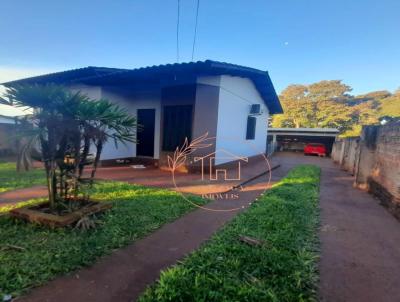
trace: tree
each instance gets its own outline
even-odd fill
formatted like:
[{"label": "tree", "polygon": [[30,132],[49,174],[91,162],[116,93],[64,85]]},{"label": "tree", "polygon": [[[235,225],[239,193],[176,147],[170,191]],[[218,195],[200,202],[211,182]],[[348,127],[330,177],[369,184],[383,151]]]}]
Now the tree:
[{"label": "tree", "polygon": [[348,92],[351,92],[352,88],[347,85],[342,83],[341,80],[324,80],[319,82],[308,85],[309,97],[315,102],[327,100],[336,100],[338,101],[349,98]]},{"label": "tree", "polygon": [[361,134],[362,126],[367,125],[378,124],[379,122],[378,107],[376,99],[369,99],[369,100],[359,103],[352,106],[347,106],[347,110],[351,113],[351,121],[349,125],[346,130],[342,132],[341,136],[358,136]]},{"label": "tree", "polygon": [[[108,140],[113,140],[115,144],[129,142],[135,143],[137,123],[135,118],[131,116],[123,109],[105,99],[95,100],[91,99],[79,92],[73,93],[61,86],[50,84],[48,85],[20,85],[7,88],[5,98],[1,98],[1,103],[18,107],[31,107],[34,113],[28,118],[33,127],[26,135],[28,139],[22,150],[25,154],[19,158],[27,158],[35,147],[39,146],[47,177],[48,195],[51,209],[58,212],[68,210],[70,211],[88,201],[89,197],[84,188],[93,186],[93,181],[100,158],[104,143]],[[84,166],[91,166],[91,172],[89,178],[84,178]],[[90,155],[94,145],[94,159]]]},{"label": "tree", "polygon": [[274,127],[309,127],[313,128],[318,127],[333,127],[340,130],[342,136],[359,136],[363,125],[377,124],[383,119],[388,120],[395,119],[400,117],[400,88],[392,94],[387,90],[374,91],[361,95],[354,96],[349,94],[352,90],[351,87],[337,80],[332,81],[322,81],[308,85],[290,85],[284,89],[279,97],[284,110],[283,114],[273,116],[271,124]]},{"label": "tree", "polygon": [[394,94],[387,97],[381,100],[380,101],[378,112],[379,113],[379,117],[381,118],[385,117],[396,118],[400,117],[400,89],[398,89]]},{"label": "tree", "polygon": [[392,95],[389,91],[385,90],[380,90],[382,91],[376,91],[370,92],[366,94],[356,96],[355,99],[359,101],[359,102],[372,101],[378,101],[386,98],[391,96]]},{"label": "tree", "polygon": [[308,115],[309,111],[304,108],[307,104],[306,96],[307,92],[307,86],[303,85],[290,85],[283,91],[279,97],[284,110],[284,114],[275,115],[272,122],[273,127],[293,127],[297,128],[302,127],[306,127],[308,119]]},{"label": "tree", "polygon": [[273,127],[335,127],[341,129],[347,129],[351,119],[351,115],[346,106],[345,101],[350,97],[347,93],[351,91],[351,88],[337,80],[331,81],[322,81],[309,85],[290,85],[281,93],[280,98],[284,110],[284,114],[274,116],[272,123]]}]

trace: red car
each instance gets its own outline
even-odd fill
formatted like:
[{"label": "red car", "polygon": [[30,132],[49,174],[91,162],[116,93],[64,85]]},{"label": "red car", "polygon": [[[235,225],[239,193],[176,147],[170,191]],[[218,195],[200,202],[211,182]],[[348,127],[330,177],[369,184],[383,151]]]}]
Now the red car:
[{"label": "red car", "polygon": [[308,143],[304,148],[304,155],[311,155],[326,156],[327,152],[325,145],[318,143]]}]

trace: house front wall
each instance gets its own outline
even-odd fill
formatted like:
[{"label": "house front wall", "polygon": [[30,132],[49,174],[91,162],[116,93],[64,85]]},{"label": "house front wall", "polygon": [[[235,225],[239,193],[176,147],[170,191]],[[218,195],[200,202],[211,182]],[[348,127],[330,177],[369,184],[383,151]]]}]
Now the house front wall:
[{"label": "house front wall", "polygon": [[[216,149],[220,149],[228,151],[242,157],[249,157],[258,155],[266,151],[267,130],[269,113],[268,109],[252,81],[246,78],[227,76],[223,75],[220,80],[219,102],[218,111]],[[260,104],[263,112],[261,115],[255,115],[256,119],[256,123],[255,136],[254,140],[246,140],[247,121],[250,111],[251,104]],[[216,164],[222,164],[230,161],[219,157],[217,153]]]},{"label": "house front wall", "polygon": [[[155,109],[155,122],[154,145],[154,159],[159,159],[160,154],[161,104],[161,93],[159,89],[153,89],[146,91],[135,91],[134,93],[129,91],[129,87],[97,87],[81,85],[71,86],[70,89],[74,91],[80,91],[88,96],[88,97],[96,99],[104,98],[125,109],[133,116],[137,117],[137,113],[139,109]],[[101,156],[101,160],[105,160],[129,158],[136,157],[137,144],[128,142],[124,144],[119,143],[117,147],[113,141],[109,140],[104,147]]]},{"label": "house front wall", "polygon": [[[198,77],[197,82],[196,89],[195,106],[193,124],[193,138],[195,139],[207,135],[207,139],[206,143],[210,145],[206,148],[202,148],[197,150],[193,153],[193,157],[203,157],[215,152],[217,131],[218,111],[220,87],[220,76],[208,76],[206,77]],[[193,161],[193,165],[196,169],[201,167],[201,161]]]},{"label": "house front wall", "polygon": [[[162,150],[162,138],[163,106],[193,104],[192,140],[208,132],[208,137],[213,137],[212,144],[208,149],[200,150],[196,156],[202,156],[217,150],[225,150],[241,157],[248,157],[258,155],[265,152],[266,148],[268,118],[269,113],[264,101],[252,81],[246,78],[227,76],[213,76],[199,77],[193,86],[195,90],[194,97],[184,95],[171,98],[163,96],[163,90],[159,88],[150,89],[146,91],[134,92],[129,91],[129,87],[96,87],[80,85],[69,87],[74,91],[81,91],[93,99],[105,98],[127,110],[132,116],[137,116],[137,109],[155,109],[154,159],[160,159],[161,166],[169,153]],[[114,142],[110,141],[105,145],[101,159],[106,160],[136,157],[136,144],[131,143],[121,144],[116,148]],[[254,140],[246,140],[247,119],[249,115],[251,104],[260,104],[263,113],[256,116],[256,127]],[[215,164],[219,165],[230,161],[217,154]]]},{"label": "house front wall", "polygon": [[[178,135],[172,130],[172,133],[168,133],[168,128],[165,123],[164,118],[164,110],[169,106],[192,106],[192,111],[190,119],[191,123],[191,137],[187,137],[190,139],[194,139],[193,132],[193,125],[194,115],[196,111],[195,105],[196,85],[193,83],[181,85],[164,87],[162,90],[161,103],[161,121],[160,158],[159,163],[160,167],[168,167],[168,157],[173,155],[175,148],[169,150],[165,150],[163,142],[164,136],[169,135]],[[174,129],[176,131],[179,125],[183,125],[184,121],[179,118],[175,121],[176,125]],[[166,126],[163,130],[162,125]],[[186,170],[186,167],[183,167],[183,170]]]},{"label": "house front wall", "polygon": [[0,121],[0,156],[4,155],[8,155],[16,152],[16,140],[15,136],[16,136],[15,130],[16,132],[15,125],[7,122],[8,123],[1,123]]},{"label": "house front wall", "polygon": [[[157,89],[132,93],[129,93],[128,88],[112,88],[104,87],[102,90],[102,97],[107,99],[126,109],[131,115],[137,117],[137,113],[139,109],[155,109],[155,122],[154,145],[154,158],[159,160],[160,152],[160,136],[161,122],[160,124],[161,116],[161,92]],[[114,142],[109,141],[102,155],[102,160],[118,158],[123,158],[136,157],[137,145],[133,143],[119,144],[118,149],[115,148]]]},{"label": "house front wall", "polygon": [[91,86],[78,84],[76,85],[71,85],[67,87],[73,92],[76,93],[76,92],[80,92],[84,94],[90,98],[95,99],[100,99],[102,96],[102,88],[98,86]]}]

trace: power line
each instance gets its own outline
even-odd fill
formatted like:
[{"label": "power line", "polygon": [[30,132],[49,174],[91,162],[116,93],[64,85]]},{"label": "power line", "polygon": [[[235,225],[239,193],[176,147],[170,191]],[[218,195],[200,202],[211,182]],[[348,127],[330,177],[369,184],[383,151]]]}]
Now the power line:
[{"label": "power line", "polygon": [[178,64],[179,62],[179,33],[180,15],[180,0],[178,0],[177,3],[177,19],[176,36],[176,58]]},{"label": "power line", "polygon": [[193,42],[192,51],[191,61],[193,61],[195,48],[195,45],[197,34],[198,21],[199,9],[200,0],[197,0],[196,17],[195,22],[195,26]]}]

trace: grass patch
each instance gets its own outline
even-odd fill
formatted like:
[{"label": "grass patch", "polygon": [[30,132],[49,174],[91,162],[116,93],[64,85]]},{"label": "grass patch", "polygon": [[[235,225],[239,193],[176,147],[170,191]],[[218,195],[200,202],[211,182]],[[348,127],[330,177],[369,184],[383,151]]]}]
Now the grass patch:
[{"label": "grass patch", "polygon": [[[19,221],[14,220],[6,216],[0,217],[0,298],[5,294],[10,294],[14,297],[19,295],[30,287],[42,284],[56,276],[93,263],[99,257],[109,253],[113,250],[124,246],[148,234],[166,223],[174,220],[194,208],[177,193],[172,191],[151,188],[119,182],[103,182],[95,186],[93,197],[99,200],[115,202],[113,208],[102,215],[100,219],[101,224],[94,230],[84,232],[72,229],[57,229],[53,230]],[[204,204],[205,200],[195,197],[189,197],[198,204]],[[22,251],[4,248],[11,245],[21,247]]]},{"label": "grass patch", "polygon": [[[318,221],[319,180],[320,172],[319,168],[305,165],[297,167],[288,173],[287,177],[278,183],[247,210],[236,217],[199,249],[190,255],[181,263],[161,273],[160,280],[155,284],[147,289],[139,300],[140,302],[169,301],[227,301],[316,301],[318,245],[317,231]],[[237,240],[242,235],[265,241],[259,246],[252,246]]]},{"label": "grass patch", "polygon": [[41,169],[34,169],[30,171],[24,172],[16,172],[16,164],[11,162],[0,162],[0,193],[12,190],[24,188],[31,187],[35,185],[42,185],[46,184],[45,170]]}]

